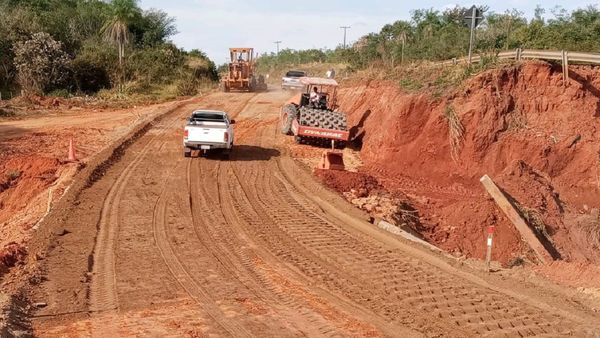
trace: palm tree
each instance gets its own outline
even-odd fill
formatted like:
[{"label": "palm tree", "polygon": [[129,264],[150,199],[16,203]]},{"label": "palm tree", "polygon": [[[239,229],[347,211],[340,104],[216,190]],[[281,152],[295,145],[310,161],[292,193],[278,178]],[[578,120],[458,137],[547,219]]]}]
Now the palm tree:
[{"label": "palm tree", "polygon": [[137,17],[140,13],[140,9],[137,5],[137,0],[112,0],[110,4],[112,8],[112,15],[106,22],[102,28],[101,32],[106,40],[117,45],[118,50],[119,66],[122,67],[125,50],[125,46],[129,43],[129,39],[131,34],[129,30],[129,26]]}]

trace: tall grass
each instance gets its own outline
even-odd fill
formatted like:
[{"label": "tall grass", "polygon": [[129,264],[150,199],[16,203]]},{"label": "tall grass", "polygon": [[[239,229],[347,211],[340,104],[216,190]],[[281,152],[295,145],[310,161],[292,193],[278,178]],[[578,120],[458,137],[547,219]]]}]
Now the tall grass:
[{"label": "tall grass", "polygon": [[448,122],[449,134],[449,140],[451,148],[451,156],[454,161],[458,161],[461,144],[464,139],[464,134],[465,130],[454,108],[449,104],[444,111],[444,116]]},{"label": "tall grass", "polygon": [[598,249],[600,249],[600,217],[596,216],[594,217],[590,217],[590,219],[586,221],[581,223],[581,228],[583,232],[586,236],[591,244]]}]

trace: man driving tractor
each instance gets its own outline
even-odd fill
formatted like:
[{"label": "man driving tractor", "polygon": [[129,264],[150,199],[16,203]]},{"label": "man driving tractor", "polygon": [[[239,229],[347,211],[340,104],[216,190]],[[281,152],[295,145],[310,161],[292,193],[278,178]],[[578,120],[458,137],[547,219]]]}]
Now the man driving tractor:
[{"label": "man driving tractor", "polygon": [[314,107],[316,107],[319,105],[320,99],[320,95],[318,92],[318,88],[315,86],[310,94],[310,101],[309,99],[310,104]]}]

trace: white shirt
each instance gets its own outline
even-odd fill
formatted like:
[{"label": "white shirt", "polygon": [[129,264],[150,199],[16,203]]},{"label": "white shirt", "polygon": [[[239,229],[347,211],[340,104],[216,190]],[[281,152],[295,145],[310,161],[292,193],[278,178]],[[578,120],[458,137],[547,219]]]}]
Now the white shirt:
[{"label": "white shirt", "polygon": [[312,91],[310,94],[310,101],[313,102],[318,102],[319,100],[319,94],[316,92]]}]

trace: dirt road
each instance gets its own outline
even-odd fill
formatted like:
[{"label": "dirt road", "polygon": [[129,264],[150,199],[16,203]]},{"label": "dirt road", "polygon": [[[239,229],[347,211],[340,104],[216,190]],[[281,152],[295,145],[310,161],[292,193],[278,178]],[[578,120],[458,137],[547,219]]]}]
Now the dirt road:
[{"label": "dirt road", "polygon": [[[288,155],[277,129],[277,110],[289,94],[277,91],[258,94],[214,94],[168,114],[128,148],[101,178],[77,196],[77,200],[48,226],[55,232],[39,285],[33,289],[32,301],[48,303],[31,319],[37,336],[111,337],[296,336],[439,336],[593,336],[594,317],[566,301],[559,307],[542,302],[539,295],[511,292],[449,265],[446,261],[405,243],[361,220],[360,214],[333,193],[325,190]],[[236,150],[228,162],[217,157],[183,158],[180,133],[187,113],[198,107],[227,110],[236,116]]]}]

